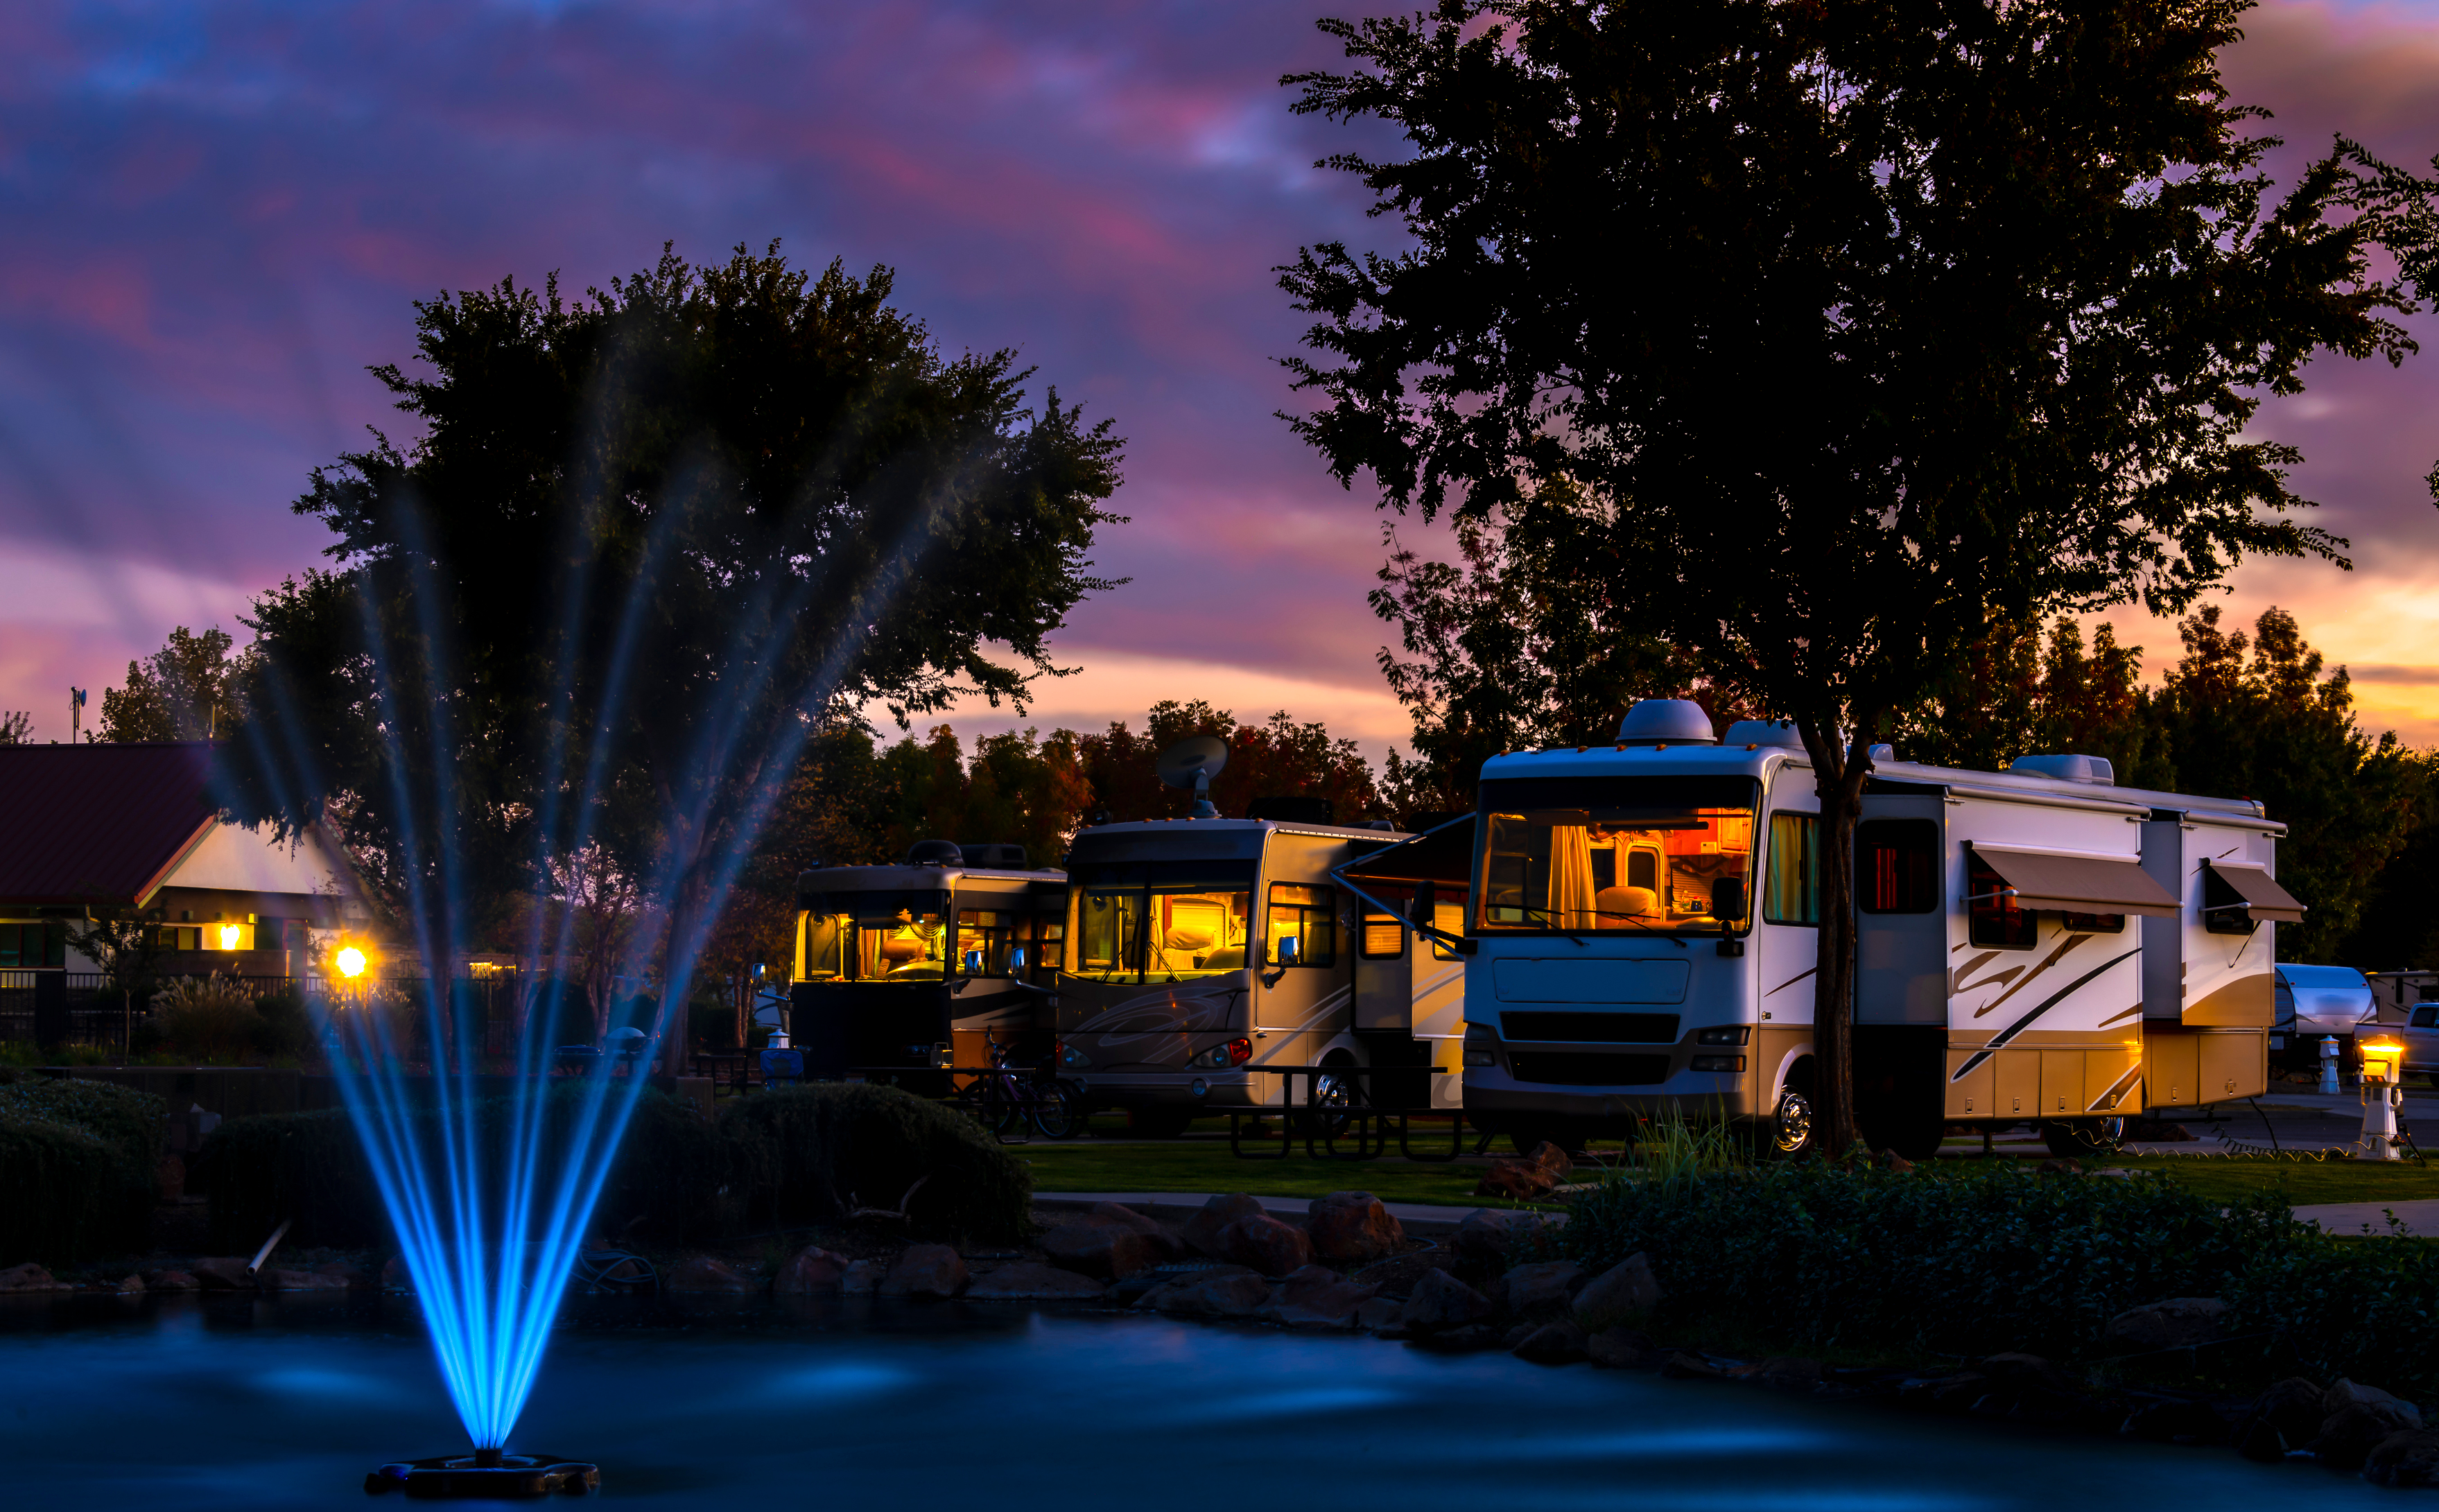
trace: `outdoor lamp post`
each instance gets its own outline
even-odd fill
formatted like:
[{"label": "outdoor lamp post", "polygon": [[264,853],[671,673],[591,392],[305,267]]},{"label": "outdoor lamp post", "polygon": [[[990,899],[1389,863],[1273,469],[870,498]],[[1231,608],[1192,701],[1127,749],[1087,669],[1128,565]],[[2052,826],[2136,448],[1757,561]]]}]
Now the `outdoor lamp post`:
[{"label": "outdoor lamp post", "polygon": [[2380,1161],[2397,1161],[2398,1111],[2402,1101],[2403,1045],[2382,1038],[2361,1043],[2359,1048],[2361,1058],[2361,1100],[2365,1111],[2361,1135],[2362,1158]]}]

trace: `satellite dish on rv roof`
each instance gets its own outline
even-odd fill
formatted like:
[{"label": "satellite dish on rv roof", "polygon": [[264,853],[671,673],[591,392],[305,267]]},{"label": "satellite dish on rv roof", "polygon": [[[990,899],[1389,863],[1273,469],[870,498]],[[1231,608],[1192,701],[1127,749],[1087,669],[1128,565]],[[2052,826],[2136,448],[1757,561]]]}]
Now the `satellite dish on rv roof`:
[{"label": "satellite dish on rv roof", "polygon": [[1716,745],[1719,742],[1709,717],[1693,700],[1649,699],[1637,702],[1626,714],[1618,730],[1618,743],[1629,745],[1686,744]]},{"label": "satellite dish on rv roof", "polygon": [[1229,752],[1226,743],[1215,736],[1197,736],[1181,739],[1161,752],[1155,761],[1155,772],[1165,785],[1191,790],[1195,793],[1194,818],[1218,818],[1218,811],[1208,799],[1209,779],[1226,767]]}]

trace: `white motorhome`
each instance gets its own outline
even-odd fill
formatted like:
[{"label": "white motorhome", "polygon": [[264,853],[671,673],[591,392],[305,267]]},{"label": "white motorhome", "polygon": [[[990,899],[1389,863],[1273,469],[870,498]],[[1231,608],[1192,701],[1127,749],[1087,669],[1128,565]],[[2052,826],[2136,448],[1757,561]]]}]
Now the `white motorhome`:
[{"label": "white motorhome", "polygon": [[1404,1067],[1413,1077],[1322,1078],[1317,1094],[1326,1102],[1368,1097],[1386,1106],[1457,1106],[1457,1076],[1428,1075],[1433,1064],[1454,1072],[1464,1031],[1461,960],[1410,941],[1404,918],[1360,907],[1353,894],[1332,884],[1331,868],[1403,837],[1381,829],[1261,818],[1205,817],[1098,825],[1078,831],[1066,861],[1070,891],[1063,966],[1057,978],[1060,1076],[1077,1084],[1088,1105],[1126,1108],[1137,1131],[1175,1135],[1200,1114],[1284,1105],[1290,1079],[1265,1066]]},{"label": "white motorhome", "polygon": [[[2256,1094],[2265,1088],[2275,924],[2303,911],[2273,879],[2276,826],[2255,803],[2116,788],[2103,760],[2035,756],[1998,774],[1904,763],[1882,754],[1865,792],[1855,856],[1860,931],[1854,1043],[1858,1115],[1873,1147],[1927,1157],[1950,1125],[1996,1127],[2032,1120],[2062,1150],[2113,1145],[2128,1113]],[[1738,1120],[1785,1151],[1810,1142],[1815,1053],[1812,1029],[1821,906],[1819,800],[1808,758],[1788,725],[1746,720],[1719,738],[1696,704],[1648,700],[1628,713],[1615,745],[1507,755],[1485,763],[1469,845],[1446,830],[1344,869],[1348,882],[1452,877],[1455,856],[1467,854],[1465,1104],[1472,1120],[1525,1143],[1614,1128],[1665,1107]]]}]

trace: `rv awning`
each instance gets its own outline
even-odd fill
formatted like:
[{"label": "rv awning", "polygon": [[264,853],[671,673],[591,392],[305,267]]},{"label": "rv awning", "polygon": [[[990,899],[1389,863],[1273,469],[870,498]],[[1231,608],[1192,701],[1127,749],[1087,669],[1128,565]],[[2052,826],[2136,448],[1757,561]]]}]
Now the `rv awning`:
[{"label": "rv awning", "polygon": [[2244,900],[2253,920],[2286,923],[2301,922],[2306,907],[2286,890],[2260,866],[2236,864],[2212,861],[2204,863]]},{"label": "rv awning", "polygon": [[2178,900],[2134,861],[2007,849],[1975,845],[1973,856],[1998,872],[2014,892],[2016,904],[2022,909],[2174,917],[2181,912]]},{"label": "rv awning", "polygon": [[1334,870],[1349,883],[1414,886],[1427,882],[1464,888],[1469,884],[1473,847],[1475,815],[1469,813],[1425,832],[1348,862]]}]

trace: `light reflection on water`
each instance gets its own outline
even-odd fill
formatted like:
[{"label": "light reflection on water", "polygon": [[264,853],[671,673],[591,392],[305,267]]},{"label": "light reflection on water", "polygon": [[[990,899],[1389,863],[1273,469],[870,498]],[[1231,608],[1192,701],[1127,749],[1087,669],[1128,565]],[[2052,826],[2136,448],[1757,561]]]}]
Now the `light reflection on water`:
[{"label": "light reflection on water", "polygon": [[[2226,1452],[2034,1433],[1639,1375],[1536,1367],[1498,1355],[1445,1359],[1381,1343],[996,1307],[765,1308],[722,1303],[682,1311],[586,1306],[561,1329],[514,1447],[598,1460],[614,1501],[676,1506],[771,1504],[969,1512],[978,1502],[1055,1512],[1475,1509],[1525,1512],[2050,1512],[2060,1505],[2213,1504],[2215,1510],[2387,1505],[2390,1494],[2307,1466],[2252,1467]],[[10,1512],[130,1507],[197,1511],[365,1506],[359,1483],[375,1463],[460,1449],[460,1430],[415,1320],[400,1303],[301,1306],[229,1298],[126,1305],[110,1298],[0,1305],[0,1449]]]}]

